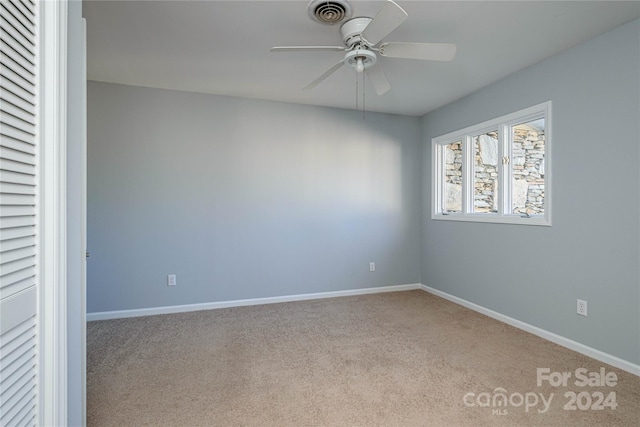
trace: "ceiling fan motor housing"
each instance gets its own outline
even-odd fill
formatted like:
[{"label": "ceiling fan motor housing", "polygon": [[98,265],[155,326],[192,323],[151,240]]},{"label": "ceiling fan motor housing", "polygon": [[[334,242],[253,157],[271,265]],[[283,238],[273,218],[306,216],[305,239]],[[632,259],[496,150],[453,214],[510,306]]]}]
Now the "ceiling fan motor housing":
[{"label": "ceiling fan motor housing", "polygon": [[357,43],[362,43],[362,39],[361,35],[364,30],[367,26],[372,20],[372,18],[366,17],[357,17],[349,20],[342,24],[341,29],[341,34],[343,38],[344,44],[350,48]]},{"label": "ceiling fan motor housing", "polygon": [[351,18],[353,12],[351,4],[348,0],[311,0],[307,7],[308,13],[311,19],[319,23],[332,25],[343,21],[347,19]]}]

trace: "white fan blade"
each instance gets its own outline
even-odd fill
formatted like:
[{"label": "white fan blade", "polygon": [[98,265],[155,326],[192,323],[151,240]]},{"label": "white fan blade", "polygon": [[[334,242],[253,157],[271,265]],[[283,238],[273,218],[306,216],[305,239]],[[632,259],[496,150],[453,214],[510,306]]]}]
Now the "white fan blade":
[{"label": "white fan blade", "polygon": [[277,46],[270,49],[271,52],[286,52],[307,51],[345,51],[347,47],[341,46],[282,46]]},{"label": "white fan blade", "polygon": [[380,55],[385,57],[409,59],[440,61],[452,61],[456,53],[457,49],[456,44],[436,43],[413,43],[391,42],[389,43],[383,43],[379,48]]},{"label": "white fan blade", "polygon": [[387,2],[365,28],[362,33],[362,38],[372,45],[375,45],[399,26],[408,16],[406,12],[392,0],[388,0]]},{"label": "white fan blade", "polygon": [[365,70],[367,78],[370,80],[378,96],[382,95],[392,88],[382,68],[378,63],[372,67]]},{"label": "white fan blade", "polygon": [[308,90],[312,89],[328,77],[342,66],[344,65],[344,59],[343,59],[337,63],[315,80],[305,87],[304,86],[303,90]]}]

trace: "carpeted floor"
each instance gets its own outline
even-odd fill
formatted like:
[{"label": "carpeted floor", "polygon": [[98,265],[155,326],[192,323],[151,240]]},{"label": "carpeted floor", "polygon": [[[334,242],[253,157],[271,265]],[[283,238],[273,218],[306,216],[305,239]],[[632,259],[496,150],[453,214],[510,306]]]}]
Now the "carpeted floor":
[{"label": "carpeted floor", "polygon": [[[89,426],[477,426],[489,425],[600,426],[637,426],[640,419],[640,378],[592,359],[422,291],[409,291],[92,322],[87,325],[87,420]],[[570,373],[565,385],[550,385],[565,372]],[[549,368],[538,386],[538,368]],[[584,376],[597,385],[585,386]]]}]

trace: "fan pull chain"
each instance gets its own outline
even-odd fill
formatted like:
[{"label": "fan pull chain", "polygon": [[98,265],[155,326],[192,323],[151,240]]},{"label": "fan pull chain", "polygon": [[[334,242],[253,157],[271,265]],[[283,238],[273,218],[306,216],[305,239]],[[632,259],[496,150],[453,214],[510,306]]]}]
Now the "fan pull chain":
[{"label": "fan pull chain", "polygon": [[[360,87],[361,85],[362,101],[362,112],[363,120],[365,120],[365,113],[366,109],[365,102],[365,72],[356,73],[355,85],[356,90],[355,93],[355,111],[359,111],[359,95]],[[359,84],[359,75],[362,74],[362,85]]]},{"label": "fan pull chain", "polygon": [[358,73],[356,73],[355,86],[355,110],[358,111],[358,104],[359,100],[358,93]]},{"label": "fan pull chain", "polygon": [[365,102],[365,92],[366,94],[365,85],[365,74],[366,74],[363,70],[362,75],[362,106],[363,120],[365,120],[365,109],[366,111]]}]

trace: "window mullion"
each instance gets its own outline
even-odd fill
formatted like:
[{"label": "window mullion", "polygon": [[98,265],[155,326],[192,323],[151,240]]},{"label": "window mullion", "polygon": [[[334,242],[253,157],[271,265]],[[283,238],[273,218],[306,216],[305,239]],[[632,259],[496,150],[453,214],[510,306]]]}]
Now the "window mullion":
[{"label": "window mullion", "polygon": [[473,149],[471,146],[472,139],[470,135],[465,135],[463,138],[463,189],[462,210],[465,215],[473,212],[473,193],[474,189],[473,184]]},{"label": "window mullion", "polygon": [[508,196],[507,201],[505,205],[505,211],[509,214],[514,214],[513,209],[513,196],[514,192],[513,183],[513,176],[514,154],[514,138],[513,129],[511,125],[505,125],[505,132],[507,136],[507,152],[509,157],[509,161],[505,168],[505,178],[506,182],[505,191]]},{"label": "window mullion", "polygon": [[500,165],[498,169],[498,180],[499,184],[498,193],[498,205],[499,209],[498,214],[502,216],[509,213],[510,196],[509,175],[511,154],[509,148],[509,144],[508,127],[504,125],[500,125],[498,132],[499,141],[498,146],[499,153],[498,153]]}]

